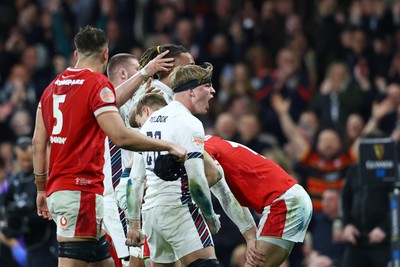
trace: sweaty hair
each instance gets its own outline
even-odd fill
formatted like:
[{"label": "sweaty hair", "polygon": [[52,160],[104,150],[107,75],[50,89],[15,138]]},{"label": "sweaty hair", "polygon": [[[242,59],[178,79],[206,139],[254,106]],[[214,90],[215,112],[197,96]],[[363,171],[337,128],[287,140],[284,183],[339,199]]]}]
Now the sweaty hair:
[{"label": "sweaty hair", "polygon": [[196,65],[189,65],[176,67],[169,76],[170,81],[172,90],[182,85],[194,80],[198,80],[198,84],[203,84],[211,80],[212,77],[213,67],[211,63],[205,62],[202,66]]},{"label": "sweaty hair", "polygon": [[94,55],[100,54],[107,45],[108,43],[108,39],[106,35],[103,30],[90,26],[86,26],[83,28],[81,28],[74,38],[74,42],[79,55],[87,57]]},{"label": "sweaty hair", "polygon": [[142,109],[145,105],[146,106],[154,110],[160,109],[161,108],[167,105],[167,103],[163,96],[159,94],[155,93],[151,93],[147,94],[144,94],[138,101],[135,108],[135,114],[140,116],[141,114],[142,116]]},{"label": "sweaty hair", "polygon": [[131,64],[131,60],[134,59],[138,60],[137,59],[134,55],[127,53],[120,53],[111,57],[108,62],[107,69],[107,75],[111,80],[110,76],[121,66],[125,68],[129,68],[127,67]]}]

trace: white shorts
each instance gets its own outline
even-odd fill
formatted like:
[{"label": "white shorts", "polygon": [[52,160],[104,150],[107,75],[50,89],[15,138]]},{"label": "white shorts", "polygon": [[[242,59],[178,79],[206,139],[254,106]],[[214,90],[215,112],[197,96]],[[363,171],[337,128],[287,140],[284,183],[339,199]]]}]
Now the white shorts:
[{"label": "white shorts", "polygon": [[143,221],[143,230],[147,237],[150,253],[150,259],[157,263],[171,263],[193,252],[210,246],[214,246],[211,234],[206,223],[197,206],[193,205],[189,206],[161,206],[142,211]]},{"label": "white shorts", "polygon": [[77,191],[72,191],[64,190],[62,191],[57,191],[51,194],[47,199],[47,204],[51,215],[57,226],[57,235],[69,238],[91,238],[100,239],[103,217],[103,197],[100,195],[92,193]]},{"label": "white shorts", "polygon": [[118,207],[114,199],[108,199],[111,197],[104,196],[104,215],[103,226],[108,235],[110,236],[113,242],[114,247],[116,251],[118,258],[124,258],[130,255],[128,247],[125,245],[126,237],[120,218]]},{"label": "white shorts", "polygon": [[269,242],[268,239],[273,238],[278,238],[294,242],[303,242],[309,224],[312,216],[312,207],[311,200],[309,196],[302,186],[296,184],[279,197],[272,202],[272,204],[264,208],[257,232],[257,239]]}]

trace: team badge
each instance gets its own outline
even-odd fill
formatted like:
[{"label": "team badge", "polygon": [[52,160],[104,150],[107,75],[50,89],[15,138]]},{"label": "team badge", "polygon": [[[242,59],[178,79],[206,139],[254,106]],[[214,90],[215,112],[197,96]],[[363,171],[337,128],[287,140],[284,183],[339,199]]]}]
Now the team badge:
[{"label": "team badge", "polygon": [[115,101],[115,97],[114,94],[110,88],[106,87],[100,91],[100,97],[103,102],[108,103],[113,103]]},{"label": "team badge", "polygon": [[192,136],[192,142],[194,145],[194,146],[198,148],[200,152],[201,151],[204,150],[204,136],[200,133],[194,133]]}]

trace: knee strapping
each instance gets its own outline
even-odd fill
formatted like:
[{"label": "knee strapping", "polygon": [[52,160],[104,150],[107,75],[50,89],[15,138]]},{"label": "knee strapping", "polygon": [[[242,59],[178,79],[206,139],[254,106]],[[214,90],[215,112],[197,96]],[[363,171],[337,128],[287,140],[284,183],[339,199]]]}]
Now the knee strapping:
[{"label": "knee strapping", "polygon": [[101,237],[97,243],[97,245],[95,251],[95,257],[93,261],[94,262],[98,262],[106,259],[111,257],[110,250],[110,244],[107,240],[105,235]]},{"label": "knee strapping", "polygon": [[75,242],[59,242],[58,246],[59,250],[59,257],[66,258],[70,258],[87,262],[92,262],[94,259],[96,255],[95,251],[96,249],[97,242],[93,241],[77,241]]},{"label": "knee strapping", "polygon": [[61,242],[58,244],[59,250],[59,257],[70,258],[87,262],[96,262],[104,260],[111,257],[109,250],[109,244],[104,235],[99,241],[87,241],[65,242]]},{"label": "knee strapping", "polygon": [[189,264],[187,267],[217,267],[219,266],[219,262],[218,259],[199,259]]}]

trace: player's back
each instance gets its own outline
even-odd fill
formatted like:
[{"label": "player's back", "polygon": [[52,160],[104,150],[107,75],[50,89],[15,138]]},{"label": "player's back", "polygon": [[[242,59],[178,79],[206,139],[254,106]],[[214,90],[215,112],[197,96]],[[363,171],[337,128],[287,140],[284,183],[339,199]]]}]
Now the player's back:
[{"label": "player's back", "polygon": [[96,116],[106,111],[116,110],[114,89],[108,79],[102,74],[93,72],[88,69],[73,69],[69,68],[54,79],[44,92],[40,102],[44,121],[51,145],[50,160],[50,175],[48,183],[48,195],[57,190],[80,190],[102,194],[103,187],[102,182],[103,174],[102,169],[104,162],[104,143],[105,135],[97,123]]},{"label": "player's back", "polygon": [[262,209],[295,184],[297,183],[296,180],[289,176],[282,168],[272,161],[253,151],[247,147],[238,143],[225,140],[215,136],[206,135],[204,150],[220,163],[224,170],[225,177],[228,184],[233,193],[240,203],[244,206],[255,209],[257,212],[262,213]]},{"label": "player's back", "polygon": [[[151,137],[165,140],[182,145],[187,149],[188,154],[193,153],[199,153],[201,149],[193,147],[193,136],[191,133],[195,129],[204,135],[204,131],[201,122],[196,118],[180,103],[173,100],[170,104],[155,112],[151,115],[141,129],[141,133]],[[158,156],[160,152],[142,152],[146,168],[147,186],[143,210],[154,206],[167,205],[184,205],[191,202],[187,177],[181,178],[176,181],[165,181],[156,176],[153,171],[154,167],[154,161]],[[162,152],[163,155],[168,152]]]}]

